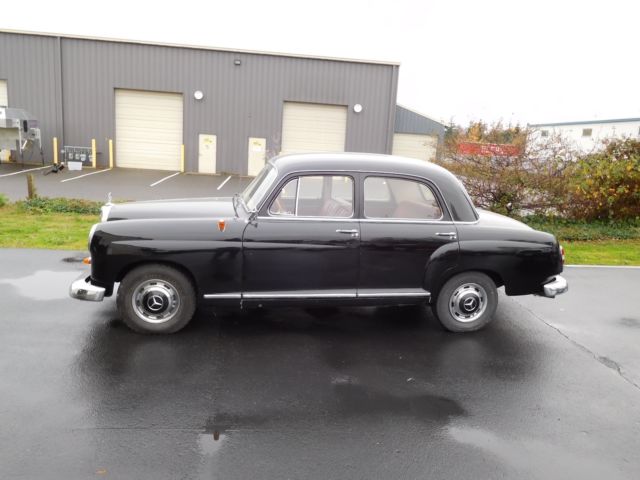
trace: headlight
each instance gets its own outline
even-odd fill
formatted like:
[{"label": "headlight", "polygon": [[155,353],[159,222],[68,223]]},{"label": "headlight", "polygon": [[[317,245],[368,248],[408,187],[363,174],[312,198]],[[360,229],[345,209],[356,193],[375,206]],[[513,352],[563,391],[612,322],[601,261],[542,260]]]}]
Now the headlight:
[{"label": "headlight", "polygon": [[108,220],[108,217],[112,206],[111,204],[107,204],[101,207],[101,222],[104,222]]},{"label": "headlight", "polygon": [[88,242],[88,248],[90,249],[92,238],[95,232],[98,225],[99,224],[94,224],[91,228],[89,233]]}]

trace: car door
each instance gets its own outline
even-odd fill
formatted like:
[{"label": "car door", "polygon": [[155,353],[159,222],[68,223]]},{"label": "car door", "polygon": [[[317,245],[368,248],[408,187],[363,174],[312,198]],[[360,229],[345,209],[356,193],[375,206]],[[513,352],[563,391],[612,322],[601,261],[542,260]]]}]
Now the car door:
[{"label": "car door", "polygon": [[280,183],[262,208],[256,219],[246,227],[243,239],[243,301],[285,301],[289,300],[355,298],[358,278],[359,223],[355,214],[355,183],[353,174],[297,174],[289,176]]},{"label": "car door", "polygon": [[454,224],[443,207],[443,202],[433,185],[420,179],[378,174],[364,175],[362,193],[363,207],[360,231],[360,266],[358,297],[429,297],[429,288],[425,279],[427,265],[438,258],[454,264],[458,253],[457,232]]}]

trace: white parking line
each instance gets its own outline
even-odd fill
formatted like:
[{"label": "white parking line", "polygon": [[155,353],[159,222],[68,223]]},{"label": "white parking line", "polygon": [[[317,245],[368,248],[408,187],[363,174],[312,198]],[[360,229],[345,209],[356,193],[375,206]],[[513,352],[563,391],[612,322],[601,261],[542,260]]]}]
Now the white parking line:
[{"label": "white parking line", "polygon": [[232,177],[233,176],[228,176],[217,188],[217,190],[220,190]]},{"label": "white parking line", "polygon": [[580,265],[565,265],[565,267],[578,268],[603,268],[624,269],[640,269],[640,266],[635,266],[613,265],[596,265],[582,264]]},{"label": "white parking line", "polygon": [[79,179],[88,176],[106,172],[111,170],[111,168],[108,169],[96,171],[81,175],[75,177],[62,180],[61,181],[60,183],[62,183]]},{"label": "white parking line", "polygon": [[177,173],[172,174],[157,181],[151,184],[150,183],[150,187],[153,187],[167,180],[180,174],[180,172],[175,172]]},{"label": "white parking line", "polygon": [[0,175],[0,179],[2,177],[6,177],[23,173],[39,170],[46,168],[53,168],[51,167],[53,166],[50,165],[46,166],[34,168],[23,170],[18,171],[6,174]]}]

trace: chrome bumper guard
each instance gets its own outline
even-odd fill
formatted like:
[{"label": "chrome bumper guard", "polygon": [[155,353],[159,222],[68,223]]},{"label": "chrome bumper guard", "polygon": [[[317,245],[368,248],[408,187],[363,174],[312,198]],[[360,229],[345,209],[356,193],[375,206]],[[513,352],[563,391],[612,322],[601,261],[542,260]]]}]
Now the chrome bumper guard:
[{"label": "chrome bumper guard", "polygon": [[103,301],[105,294],[105,288],[96,286],[90,283],[90,277],[84,273],[74,281],[70,286],[69,293],[72,298],[89,301]]},{"label": "chrome bumper guard", "polygon": [[557,295],[562,294],[568,291],[568,282],[564,277],[557,275],[552,281],[543,285],[543,296],[550,298],[553,298]]}]

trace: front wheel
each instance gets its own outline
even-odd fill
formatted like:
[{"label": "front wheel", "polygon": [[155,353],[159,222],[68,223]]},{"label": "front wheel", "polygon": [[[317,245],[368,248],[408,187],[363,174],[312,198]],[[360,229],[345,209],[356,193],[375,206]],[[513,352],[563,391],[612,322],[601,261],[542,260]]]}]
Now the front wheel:
[{"label": "front wheel", "polygon": [[160,334],[165,333],[174,333],[185,327],[192,318],[196,307],[196,299],[195,290],[189,278],[179,271],[166,265],[155,264],[138,267],[127,274],[122,281],[118,290],[117,299],[117,308],[124,323],[133,330],[142,333]]},{"label": "front wheel", "polygon": [[434,313],[445,329],[454,332],[466,332],[478,330],[487,325],[493,318],[498,302],[497,289],[492,279],[485,274],[478,272],[466,272],[457,275],[448,280],[440,291],[433,309]]}]

